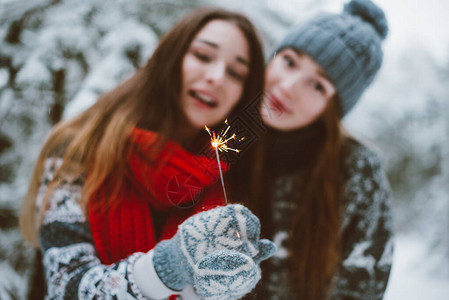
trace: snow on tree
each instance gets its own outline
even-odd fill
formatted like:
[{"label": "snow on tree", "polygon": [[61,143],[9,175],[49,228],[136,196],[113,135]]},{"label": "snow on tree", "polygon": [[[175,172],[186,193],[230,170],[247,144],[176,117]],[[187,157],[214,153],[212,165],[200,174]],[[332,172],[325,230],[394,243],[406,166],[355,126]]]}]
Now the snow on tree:
[{"label": "snow on tree", "polygon": [[[190,9],[206,5],[220,5],[239,10],[248,15],[262,34],[267,56],[271,55],[272,46],[285,34],[289,26],[325,7],[335,4],[340,12],[342,1],[322,0],[257,1],[225,0],[216,1],[206,0],[177,1],[173,0],[124,0],[102,1],[45,0],[17,1],[0,1],[0,256],[0,299],[23,299],[28,291],[28,280],[34,252],[24,244],[17,228],[17,210],[26,191],[33,164],[45,137],[53,125],[80,112],[95,102],[99,95],[111,89],[128,77],[149,58],[157,43],[159,37]],[[449,226],[448,184],[449,180],[449,110],[447,84],[449,76],[449,63],[441,67],[428,50],[417,42],[411,42],[400,49],[386,49],[384,65],[378,77],[345,122],[352,132],[378,147],[394,191],[394,206],[395,222],[398,234],[418,234],[423,237],[428,255],[436,258],[426,270],[449,278],[449,274],[436,270],[441,261],[449,267],[449,240],[447,233]]]}]

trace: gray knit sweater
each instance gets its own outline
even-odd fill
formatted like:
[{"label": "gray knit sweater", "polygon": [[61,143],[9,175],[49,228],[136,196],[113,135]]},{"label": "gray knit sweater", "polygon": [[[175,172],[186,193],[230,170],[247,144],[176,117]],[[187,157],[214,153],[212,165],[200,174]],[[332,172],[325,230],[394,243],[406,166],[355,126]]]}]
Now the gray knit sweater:
[{"label": "gray knit sweater", "polygon": [[[343,199],[342,231],[342,259],[339,272],[336,276],[330,299],[334,300],[345,299],[360,299],[367,300],[382,299],[386,288],[391,268],[393,251],[392,222],[390,208],[390,188],[384,172],[381,167],[380,159],[373,151],[353,140],[348,140],[343,147],[346,154],[344,163],[345,175],[345,183]],[[293,288],[288,284],[288,269],[289,261],[286,245],[290,243],[299,243],[300,239],[293,241],[288,240],[288,233],[292,220],[292,216],[297,204],[292,199],[300,199],[300,191],[293,176],[281,175],[274,179],[271,195],[273,205],[272,209],[273,241],[278,245],[278,251],[274,257],[267,261],[269,271],[262,274],[263,282],[258,288],[257,298],[270,299],[300,299]]]},{"label": "gray knit sweater", "polygon": [[[102,264],[99,259],[94,244],[89,224],[80,205],[82,182],[67,183],[63,181],[50,195],[42,224],[39,231],[39,236],[46,282],[46,299],[118,299],[128,300],[137,299],[141,300],[166,298],[175,292],[168,289],[162,282],[154,270],[152,259],[152,249],[148,254],[140,253],[135,253],[116,263],[109,265]],[[53,179],[55,170],[61,165],[62,159],[46,159],[36,206],[40,207],[43,203],[43,197],[48,187],[48,183]],[[187,289],[181,294],[192,294],[191,290]]]},{"label": "gray knit sweater", "polygon": [[[39,237],[43,256],[43,262],[47,284],[47,299],[147,299],[142,294],[134,281],[132,267],[134,262],[142,253],[136,254],[115,264],[105,265],[101,264],[96,252],[88,223],[79,204],[82,186],[75,184],[63,184],[52,193],[49,202],[49,207],[46,211]],[[37,202],[40,207],[48,183],[52,180],[55,168],[61,163],[60,159],[47,159]]]}]

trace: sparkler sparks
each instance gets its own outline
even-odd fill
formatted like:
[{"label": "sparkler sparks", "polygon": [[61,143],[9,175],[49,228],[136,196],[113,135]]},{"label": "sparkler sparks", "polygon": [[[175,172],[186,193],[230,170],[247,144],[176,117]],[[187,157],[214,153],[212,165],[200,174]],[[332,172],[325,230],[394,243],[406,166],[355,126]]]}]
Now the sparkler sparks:
[{"label": "sparkler sparks", "polygon": [[[209,128],[205,125],[205,129],[209,134],[211,138],[211,144],[215,149],[216,156],[219,169],[220,176],[224,195],[225,199],[225,204],[227,204],[227,196],[225,188],[223,176],[221,167],[219,154],[218,151],[223,152],[233,151],[239,153],[240,150],[232,148],[227,145],[227,142],[233,139],[237,140],[236,133],[232,134],[232,136],[228,138],[226,135],[230,128],[226,118],[225,123],[227,125],[226,129],[217,135],[213,131],[211,132]],[[239,140],[239,141],[243,141],[244,137]]]},{"label": "sparkler sparks", "polygon": [[[225,120],[225,124],[227,125],[226,129],[223,131],[218,135],[216,135],[213,131],[211,132],[209,128],[205,125],[205,128],[211,137],[211,144],[214,148],[219,150],[221,152],[225,151],[223,152],[233,151],[238,153],[241,151],[240,150],[232,148],[227,145],[227,142],[233,139],[237,140],[236,134],[235,133],[231,136],[228,138],[226,135],[230,129],[230,125],[228,124],[227,120]],[[244,137],[239,140],[240,141],[244,139]]]}]

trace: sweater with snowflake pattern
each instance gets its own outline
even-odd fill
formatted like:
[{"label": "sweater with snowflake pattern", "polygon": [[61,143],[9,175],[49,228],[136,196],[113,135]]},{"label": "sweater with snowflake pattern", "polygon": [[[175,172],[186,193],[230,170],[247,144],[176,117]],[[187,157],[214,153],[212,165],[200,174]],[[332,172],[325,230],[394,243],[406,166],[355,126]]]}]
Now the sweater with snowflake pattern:
[{"label": "sweater with snowflake pattern", "polygon": [[[288,249],[293,248],[301,242],[301,237],[290,238],[293,219],[309,181],[311,168],[317,163],[317,152],[323,145],[326,134],[322,123],[316,122],[305,127],[290,131],[279,131],[268,127],[263,141],[259,144],[255,144],[240,160],[239,164],[232,166],[228,179],[231,197],[243,203],[249,198],[254,197],[254,183],[259,182],[258,205],[255,209],[257,215],[261,218],[262,230],[265,236],[276,243],[278,250],[272,258],[262,264],[262,278],[254,291],[246,299],[301,299],[294,285],[290,267],[293,262],[290,257]],[[378,300],[382,299],[389,279],[393,253],[393,226],[391,212],[391,190],[379,157],[375,152],[351,137],[345,137],[343,141],[340,162],[342,185],[340,229],[341,237],[341,259],[328,300],[342,300],[359,299]],[[255,182],[254,176],[260,176]]]},{"label": "sweater with snowflake pattern", "polygon": [[[47,289],[46,299],[142,299],[148,299],[139,287],[138,278],[144,276],[146,281],[154,282],[155,286],[162,289],[161,293],[166,294],[168,290],[160,280],[154,270],[144,270],[144,274],[138,274],[134,268],[134,264],[144,253],[135,253],[120,261],[109,265],[103,265],[97,255],[89,225],[79,203],[81,196],[82,182],[76,182],[69,184],[62,182],[50,196],[42,224],[39,231],[39,236],[43,260]],[[62,161],[61,159],[47,159],[45,165],[37,200],[37,206],[42,205],[43,198],[49,183],[53,178],[55,171]],[[160,294],[158,290],[154,293]]]},{"label": "sweater with snowflake pattern", "polygon": [[[343,208],[341,224],[342,240],[342,257],[338,272],[334,280],[334,285],[330,295],[330,300],[357,299],[378,300],[382,299],[386,288],[391,268],[393,250],[392,225],[390,206],[391,194],[389,185],[377,154],[365,146],[349,138],[344,144],[345,159],[343,163],[345,172],[343,198]],[[286,245],[301,242],[297,240],[289,240],[288,235],[293,215],[297,204],[291,199],[299,199],[304,186],[298,189],[298,183],[292,175],[284,174],[276,177],[271,187],[272,209],[273,241],[278,245],[278,251],[273,258],[268,261],[262,281],[257,290],[257,297],[274,300],[279,299],[299,299],[294,290],[289,284],[289,259]]]}]

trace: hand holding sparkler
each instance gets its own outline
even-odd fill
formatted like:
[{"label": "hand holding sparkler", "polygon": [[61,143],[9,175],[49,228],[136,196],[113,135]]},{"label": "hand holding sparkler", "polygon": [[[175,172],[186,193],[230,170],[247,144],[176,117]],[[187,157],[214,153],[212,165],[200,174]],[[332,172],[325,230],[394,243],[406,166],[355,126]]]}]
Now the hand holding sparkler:
[{"label": "hand holding sparkler", "polygon": [[189,284],[194,286],[198,295],[203,299],[238,299],[253,289],[260,278],[260,272],[259,263],[273,255],[276,249],[275,245],[270,240],[260,239],[260,223],[257,217],[242,205],[232,204],[199,213],[189,218],[179,226],[177,234],[171,239],[160,242],[154,249],[153,264],[158,275],[166,286],[174,290],[181,290]]}]

